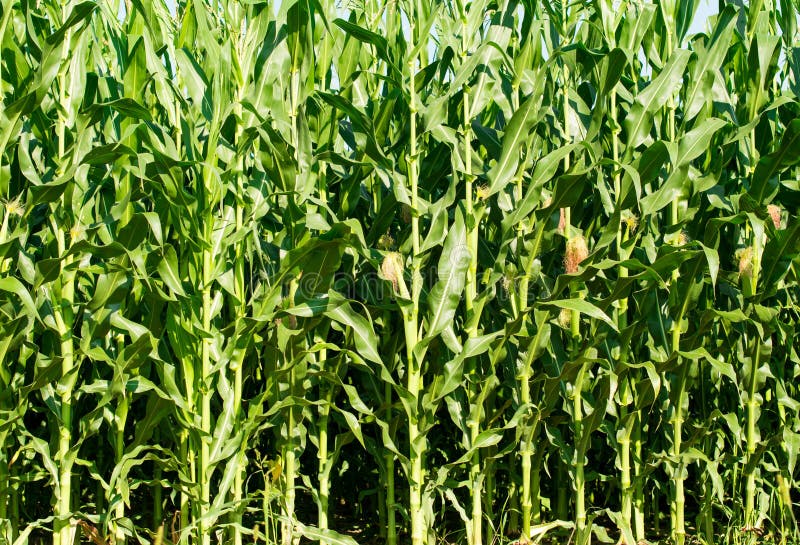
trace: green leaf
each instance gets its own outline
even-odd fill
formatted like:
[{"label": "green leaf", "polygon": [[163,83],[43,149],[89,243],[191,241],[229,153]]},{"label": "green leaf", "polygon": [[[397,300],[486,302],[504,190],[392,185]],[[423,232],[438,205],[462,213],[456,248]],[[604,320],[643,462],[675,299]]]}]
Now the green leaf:
[{"label": "green leaf", "polygon": [[323,530],[312,526],[307,526],[297,521],[293,521],[294,526],[300,535],[312,541],[318,541],[322,543],[333,545],[360,545],[352,537],[343,535],[335,531],[327,529]]},{"label": "green leaf", "polygon": [[703,119],[696,128],[684,134],[680,141],[678,149],[677,167],[682,167],[687,165],[693,160],[709,149],[709,144],[715,133],[727,124],[724,120],[717,118]]},{"label": "green leaf", "polygon": [[36,306],[29,292],[19,280],[13,277],[6,277],[4,278],[0,278],[0,290],[3,291],[15,294],[19,298],[26,310],[29,317],[33,318],[38,316]]},{"label": "green leaf", "polygon": [[98,6],[94,1],[86,1],[75,5],[72,9],[69,16],[61,27],[47,38],[47,43],[53,47],[63,41],[68,30],[74,26],[79,24],[91,15]]},{"label": "green leaf", "polygon": [[363,43],[374,46],[378,57],[391,64],[391,59],[388,53],[389,49],[387,39],[380,35],[341,18],[337,18],[333,22],[342,29],[350,36]]},{"label": "green leaf", "polygon": [[685,96],[685,116],[687,121],[693,119],[713,96],[713,87],[717,71],[723,64],[724,59],[730,48],[732,35],[737,17],[737,9],[729,3],[718,16],[714,30],[707,42],[696,47],[697,55],[697,60],[691,67],[689,80]]},{"label": "green leaf", "polygon": [[625,118],[624,125],[627,136],[628,154],[632,153],[634,149],[643,144],[648,137],[651,129],[653,116],[657,110],[661,109],[681,85],[685,68],[691,55],[689,51],[681,49],[673,51],[667,64],[659,74],[638,96],[630,112]]},{"label": "green leaf", "polygon": [[778,283],[788,272],[793,260],[800,252],[800,221],[795,220],[787,229],[774,231],[764,248],[762,263],[762,276],[765,294],[770,295],[778,289]]},{"label": "green leaf", "polygon": [[488,174],[489,184],[489,196],[501,191],[507,184],[511,182],[517,171],[524,145],[532,128],[538,121],[538,113],[542,98],[541,92],[537,88],[532,95],[527,99],[513,115],[505,129],[502,141],[502,150],[500,158]]},{"label": "green leaf", "polygon": [[94,104],[87,109],[88,112],[105,108],[110,108],[125,116],[133,119],[150,121],[153,119],[151,113],[144,107],[135,100],[131,98],[120,98],[120,99]]},{"label": "green leaf", "polygon": [[439,334],[452,323],[465,286],[465,276],[470,260],[466,237],[466,229],[463,215],[459,209],[451,226],[444,244],[438,267],[438,280],[432,289],[428,297],[428,326],[425,337],[431,339]]},{"label": "green leaf", "polygon": [[163,256],[157,268],[159,274],[162,280],[174,293],[180,296],[186,296],[180,277],[178,266],[178,260],[176,250],[170,245],[163,247]]},{"label": "green leaf", "polygon": [[371,321],[361,315],[353,310],[348,301],[344,299],[341,295],[333,291],[329,291],[328,295],[330,302],[324,315],[348,327],[352,330],[357,352],[368,360],[377,363],[383,362],[377,348],[377,337],[374,331]]},{"label": "green leaf", "polygon": [[771,198],[778,189],[777,176],[786,169],[800,163],[800,119],[794,119],[788,125],[782,137],[780,145],[776,151],[761,158],[755,169],[749,192],[757,201],[762,202]]},{"label": "green leaf", "polygon": [[541,187],[551,180],[564,158],[574,152],[580,146],[577,144],[570,144],[555,149],[537,161],[527,187],[525,195],[517,207],[507,216],[503,220],[503,227],[506,232],[512,229],[531,213],[539,203]]},{"label": "green leaf", "polygon": [[542,301],[535,304],[536,307],[555,307],[561,309],[565,309],[581,313],[604,322],[613,330],[618,332],[617,326],[605,312],[593,304],[585,300],[572,298],[574,299],[566,299],[550,301]]}]

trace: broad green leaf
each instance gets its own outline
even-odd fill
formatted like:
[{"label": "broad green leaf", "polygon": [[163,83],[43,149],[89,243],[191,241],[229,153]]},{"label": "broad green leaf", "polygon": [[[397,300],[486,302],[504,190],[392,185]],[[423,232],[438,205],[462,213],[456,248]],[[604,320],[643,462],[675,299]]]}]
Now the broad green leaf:
[{"label": "broad green leaf", "polygon": [[440,334],[447,327],[451,325],[465,286],[465,276],[470,260],[466,237],[466,228],[463,215],[458,211],[445,240],[438,266],[438,279],[428,296],[428,326],[425,336],[430,339]]},{"label": "broad green leaf", "polygon": [[356,350],[365,358],[373,362],[378,363],[382,362],[377,346],[377,336],[374,331],[372,323],[369,320],[353,310],[349,302],[336,292],[330,291],[328,295],[330,302],[326,311],[325,315],[338,322],[349,327],[352,331],[355,339]]},{"label": "broad green leaf", "polygon": [[788,168],[800,163],[800,119],[795,119],[789,123],[781,139],[779,148],[774,152],[761,158],[755,168],[749,192],[756,200],[762,201],[774,195],[778,188],[777,181],[775,177]]},{"label": "broad green leaf", "polygon": [[686,120],[692,120],[712,96],[713,87],[717,70],[722,66],[725,56],[728,52],[737,16],[737,12],[734,6],[729,4],[718,16],[714,30],[706,43],[697,47],[697,59],[691,68],[689,82],[686,89],[685,100]]},{"label": "broad green leaf", "polygon": [[672,53],[668,62],[659,74],[643,91],[639,93],[634,104],[625,119],[624,125],[628,149],[627,153],[631,154],[633,150],[645,142],[650,132],[653,117],[656,111],[663,107],[680,86],[683,78],[685,68],[691,55],[689,51],[682,49],[677,49]]},{"label": "broad green leaf", "polygon": [[488,173],[489,183],[488,195],[492,195],[500,191],[511,182],[516,173],[528,134],[538,121],[538,114],[542,96],[539,92],[534,91],[513,115],[505,129],[502,141],[502,152],[495,165]]},{"label": "broad green leaf", "polygon": [[158,272],[163,282],[176,294],[180,296],[185,296],[186,294],[183,288],[178,266],[178,260],[176,250],[170,245],[163,247],[163,255],[158,267]]},{"label": "broad green leaf", "polygon": [[561,299],[563,300],[541,301],[535,305],[539,307],[554,307],[574,311],[605,322],[613,331],[618,331],[615,323],[608,315],[595,305],[583,299]]},{"label": "broad green leaf", "polygon": [[689,164],[693,160],[709,149],[709,143],[716,132],[726,125],[726,122],[718,118],[710,118],[702,121],[699,126],[684,134],[680,141],[678,148],[677,165],[675,166],[679,168]]},{"label": "broad green leaf", "polygon": [[322,530],[312,526],[307,526],[298,522],[294,522],[295,525],[299,534],[312,541],[318,541],[334,545],[358,545],[358,542],[353,539],[353,538],[328,529]]}]

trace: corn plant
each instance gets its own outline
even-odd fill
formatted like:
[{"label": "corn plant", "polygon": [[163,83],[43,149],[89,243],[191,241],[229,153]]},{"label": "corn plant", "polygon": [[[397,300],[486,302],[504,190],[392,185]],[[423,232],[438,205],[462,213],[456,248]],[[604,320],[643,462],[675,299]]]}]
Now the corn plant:
[{"label": "corn plant", "polygon": [[39,1],[3,0],[0,24],[0,543],[71,545],[84,538],[96,543],[359,543],[534,543],[546,539],[632,543],[648,540],[754,543],[798,540],[799,362],[797,343],[800,161],[798,6],[790,0],[707,4],[693,0],[533,1],[235,0]]}]

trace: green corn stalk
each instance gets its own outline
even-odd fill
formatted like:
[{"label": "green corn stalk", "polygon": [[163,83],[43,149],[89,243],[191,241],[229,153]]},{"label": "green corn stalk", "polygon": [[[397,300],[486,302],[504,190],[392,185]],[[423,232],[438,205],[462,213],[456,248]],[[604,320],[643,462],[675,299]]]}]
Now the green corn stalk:
[{"label": "green corn stalk", "polygon": [[[386,495],[385,499],[386,519],[386,539],[387,545],[396,545],[397,539],[396,502],[395,471],[394,454],[387,450],[384,460],[386,467]],[[384,388],[384,401],[387,407],[386,420],[389,424],[392,420],[392,391],[391,384],[386,382]]]},{"label": "green corn stalk", "polygon": [[[246,27],[246,20],[253,13],[242,5],[231,2],[227,9],[232,13],[229,34],[234,61],[232,68],[232,78],[237,86],[233,112],[235,117],[239,122],[236,126],[234,140],[239,150],[235,167],[237,174],[236,184],[235,233],[241,233],[245,226],[244,222],[245,208],[243,202],[246,186],[244,149],[242,149],[244,125],[246,121],[242,107],[247,91],[247,80],[253,61],[253,48],[255,41]],[[234,291],[231,303],[231,314],[238,319],[246,318],[248,311],[245,279],[246,239],[242,238],[235,247],[233,269]],[[238,456],[240,466],[234,477],[231,496],[236,508],[232,517],[234,545],[242,545],[242,517],[245,505],[244,493],[246,470],[244,462],[247,443],[243,443]],[[239,343],[235,350],[231,363],[231,372],[233,373],[235,418],[239,425],[243,425],[245,416],[242,410],[243,396],[244,367],[247,356],[247,348]]]},{"label": "green corn stalk", "polygon": [[[236,2],[32,3],[4,0],[0,17],[0,332],[0,538],[25,544],[53,525],[55,543],[68,545],[85,522],[116,543],[131,539],[209,544],[212,539],[350,544],[331,509],[341,497],[367,522],[380,518],[389,545],[406,538],[419,545],[444,535],[451,520],[463,520],[470,543],[492,542],[510,518],[503,491],[518,496],[520,540],[569,539],[569,530],[547,519],[574,517],[581,542],[589,535],[591,505],[608,514],[628,541],[657,537],[660,502],[670,503],[672,540],[680,543],[696,515],[704,536],[742,540],[741,525],[790,534],[797,453],[795,323],[798,317],[796,188],[797,7],[788,1],[724,7],[704,36],[688,32],[697,1],[567,4],[385,2],[242,4]],[[593,261],[573,275],[563,275],[553,211],[564,208],[567,239],[591,239]],[[397,276],[393,301],[363,288],[390,252],[412,273]],[[441,295],[450,252],[462,245],[470,255],[452,276],[464,285]],[[318,433],[316,459],[300,455],[308,423]],[[550,334],[560,304],[573,307],[563,336]],[[751,275],[736,273],[742,245],[755,257]],[[306,513],[302,483],[316,488],[317,514]],[[334,275],[360,278],[340,294],[327,283]],[[620,461],[617,471],[604,463],[585,468],[586,453]],[[740,444],[741,461],[719,456],[720,445]],[[506,273],[515,289],[510,301],[497,296]],[[780,224],[773,229],[765,207],[781,204]],[[593,309],[616,306],[612,327]],[[356,401],[365,383],[376,412]],[[721,500],[721,490],[742,492],[735,506]],[[305,282],[318,267],[320,285],[307,294]],[[695,239],[669,244],[680,228]],[[381,247],[384,234],[398,239],[397,249]],[[628,214],[642,218],[637,229],[623,225]],[[702,506],[682,496],[702,489]],[[621,495],[607,493],[609,482],[620,482]],[[656,465],[667,459],[669,484]],[[380,315],[380,337],[370,327]],[[667,405],[671,423],[658,416]]]},{"label": "green corn stalk", "polygon": [[[10,484],[10,462],[12,454],[12,448],[8,433],[4,430],[0,435],[0,520],[9,519],[9,511],[11,495],[13,488]],[[0,368],[0,387],[4,393],[10,391],[13,369],[12,365],[7,363],[5,352],[9,349],[4,345],[10,342],[10,332],[4,332],[4,336],[8,339],[0,347],[3,364]],[[0,229],[0,245],[6,242],[12,213],[16,214],[16,209],[9,210],[8,201],[3,207],[3,220]],[[3,395],[2,403],[0,405],[0,410],[4,416],[8,414],[11,408],[7,399],[7,395]],[[2,258],[0,262],[0,274],[4,279],[6,275],[6,259]],[[14,539],[13,534],[3,527],[2,532],[7,538]]]},{"label": "green corn stalk", "polygon": [[[417,116],[418,102],[415,82],[417,58],[413,56],[407,60],[410,127],[408,161],[408,175],[411,192],[412,264],[411,310],[404,312],[403,318],[405,327],[406,355],[408,366],[407,388],[412,400],[417,400],[420,396],[423,388],[422,363],[415,355],[417,340],[419,317],[419,298],[422,288],[421,281],[420,230],[418,213],[419,201],[418,157],[417,142]],[[418,418],[417,414],[412,414],[409,423],[410,462],[411,466],[409,488],[409,514],[411,522],[411,537],[412,545],[423,545],[426,540],[422,503],[424,444],[424,437],[420,435]],[[416,31],[412,26],[412,34]]]},{"label": "green corn stalk", "polygon": [[[71,545],[72,536],[69,518],[72,511],[72,465],[69,454],[73,440],[73,396],[77,375],[76,368],[80,367],[80,357],[76,356],[73,338],[75,294],[75,271],[72,265],[74,258],[67,255],[73,240],[73,232],[67,232],[65,227],[53,224],[54,232],[57,243],[58,256],[65,256],[63,260],[64,272],[53,294],[56,303],[53,311],[60,347],[62,383],[60,389],[60,415],[61,427],[58,433],[58,443],[57,456],[61,461],[58,477],[58,486],[54,500],[56,520],[54,524],[54,545]],[[58,168],[59,174],[64,175],[68,166],[65,162],[66,156],[66,119],[60,114],[56,122],[55,133],[58,156],[61,162]],[[65,47],[61,59],[61,68],[58,78],[59,99],[62,104],[66,101],[68,81],[66,72],[69,49]],[[63,198],[60,204],[64,211],[71,208],[67,199]],[[72,30],[67,29],[65,43],[71,44]],[[63,7],[62,21],[66,22],[69,5]],[[77,229],[78,225],[73,225],[73,229]]]},{"label": "green corn stalk", "polygon": [[[296,482],[298,473],[297,460],[298,445],[293,432],[299,423],[299,415],[296,407],[291,405],[286,412],[286,432],[288,436],[282,446],[283,476],[284,501],[282,506],[280,535],[282,545],[289,545],[294,544],[295,536],[294,528],[295,514]],[[294,391],[298,382],[298,372],[291,366],[287,378],[287,382],[289,389],[289,396]],[[290,367],[294,362],[294,358],[298,356],[296,351],[297,347],[292,345],[287,355]],[[297,282],[292,280],[289,291],[290,300],[294,299],[297,288]]]},{"label": "green corn stalk", "polygon": [[[163,493],[163,489],[161,485],[161,480],[163,476],[163,472],[162,468],[159,464],[154,471],[153,500],[153,529],[158,531],[159,528],[163,528],[164,522],[163,503],[164,505]],[[160,433],[156,432],[154,435],[154,440],[158,442],[161,440]]]},{"label": "green corn stalk", "polygon": [[[621,341],[619,349],[618,364],[623,375],[620,386],[620,420],[622,436],[618,439],[620,463],[621,511],[623,526],[632,529],[634,518],[639,518],[639,513],[634,514],[634,491],[631,475],[631,443],[632,427],[638,426],[637,415],[628,416],[628,407],[631,402],[634,380],[624,368],[628,357],[628,351]],[[608,91],[609,114],[608,122],[611,132],[611,151],[613,187],[618,211],[622,209],[622,199],[621,176],[618,167],[621,158],[620,151],[620,140],[621,126],[617,121],[619,114],[617,103],[617,85],[613,84]],[[615,47],[617,43],[615,32],[620,19],[614,15],[614,6],[609,3],[601,3],[599,7],[604,33],[610,47]],[[631,216],[616,233],[616,257],[620,262],[628,257],[623,246],[634,227],[635,217]],[[621,332],[627,327],[628,298],[623,296],[617,303],[616,323]],[[628,275],[627,269],[619,264],[618,271],[618,279],[625,279]],[[630,425],[625,424],[626,417],[631,419]],[[643,531],[636,539],[644,539]]]},{"label": "green corn stalk", "polygon": [[[584,543],[587,537],[585,497],[584,454],[577,446],[582,443],[583,429],[583,391],[586,372],[586,364],[581,364],[574,382],[570,410],[575,448],[573,487],[574,493],[574,516],[578,543]],[[572,138],[571,132],[572,114],[569,97],[570,83],[570,68],[566,61],[561,65],[562,89],[563,136],[566,143],[570,145]],[[580,338],[580,314],[575,311],[570,311],[570,339],[572,357],[577,357]],[[577,235],[573,238],[571,215],[571,208],[567,206],[564,210],[564,235],[567,242],[567,249],[565,255],[565,262],[570,259],[571,246],[574,241],[583,240],[583,235]],[[561,2],[560,26],[560,38],[566,43],[569,39],[570,14],[566,2]],[[563,171],[568,172],[570,168],[570,154],[566,153],[563,159]],[[571,288],[571,297],[580,296],[578,291]],[[580,255],[578,262],[584,258]]]},{"label": "green corn stalk", "polygon": [[[575,379],[573,386],[571,414],[573,427],[573,437],[576,444],[574,466],[574,512],[578,543],[584,543],[587,538],[585,496],[584,453],[576,446],[582,441],[583,429],[583,394],[584,382],[587,370],[586,364],[582,364]],[[569,102],[570,72],[567,62],[562,65],[563,100],[562,104],[564,137],[567,143],[571,143],[570,127],[571,119],[571,110]],[[577,356],[580,339],[580,314],[575,311],[570,311],[570,332],[573,357]],[[575,240],[583,240],[583,236],[579,235],[574,239],[572,233],[571,211],[568,206],[564,211],[564,235],[567,241],[567,253],[569,253],[571,243]],[[562,1],[561,8],[562,37],[566,40],[567,36],[569,16],[567,4]],[[568,172],[570,168],[570,154],[565,154],[563,161],[563,171]],[[571,296],[581,295],[576,290]],[[565,256],[565,260],[571,259]]]},{"label": "green corn stalk", "polygon": [[[531,535],[531,523],[537,524],[541,522],[541,508],[539,488],[539,479],[543,450],[541,445],[534,447],[534,441],[538,434],[539,424],[536,416],[533,423],[528,423],[530,430],[526,432],[520,444],[522,479],[521,489],[522,535],[527,536]],[[521,369],[519,380],[520,386],[520,400],[524,405],[532,404],[531,381],[534,373],[533,366],[537,356],[541,349],[542,340],[547,336],[548,330],[544,326],[544,320],[536,318],[537,330],[534,338],[526,353],[526,357]],[[546,225],[546,221],[537,221],[534,242],[525,271],[520,281],[519,294],[519,309],[528,308],[527,300],[530,287],[530,272],[538,255]]]},{"label": "green corn stalk", "polygon": [[[631,435],[626,427],[623,436],[620,441],[620,458],[621,470],[620,485],[622,490],[621,509],[624,524],[633,528],[634,491],[631,476]],[[615,168],[620,158],[619,147],[619,126],[615,121],[617,110],[617,97],[616,90],[612,89],[609,97],[612,128],[612,158],[615,170],[613,178],[615,196],[619,199],[621,194],[621,183],[620,174]],[[621,386],[621,421],[625,418],[630,401],[632,382],[630,374],[626,372],[624,381]],[[628,298],[624,297],[618,301],[617,318],[617,325],[622,332],[627,325]],[[623,247],[624,238],[630,234],[632,222],[624,233],[621,228],[617,233],[616,242],[617,259],[623,260],[625,256],[625,251]],[[623,346],[619,346],[619,363],[624,366],[627,359],[627,349]],[[628,273],[625,267],[619,266],[619,278],[625,278]],[[637,426],[637,417],[633,416],[632,426]],[[643,535],[638,537],[643,540]]]},{"label": "green corn stalk", "polygon": [[[376,387],[375,397],[381,400],[384,412],[380,419],[382,422],[380,435],[383,448],[378,454],[382,457],[384,476],[382,486],[385,490],[382,505],[379,509],[381,521],[382,536],[389,545],[396,545],[398,537],[397,514],[397,492],[395,480],[395,452],[387,446],[396,443],[395,420],[393,385],[389,380],[384,380],[380,392],[380,385]],[[394,332],[390,312],[384,311],[381,318],[382,322],[381,337],[383,341],[381,352],[384,362],[390,362],[387,366],[387,372],[391,372],[396,364],[394,363],[398,356],[398,345],[401,339]]]},{"label": "green corn stalk", "polygon": [[[682,322],[684,317],[682,312],[672,321],[671,332],[671,351],[678,361],[678,374],[676,386],[675,403],[671,419],[672,429],[672,454],[675,466],[672,478],[673,486],[671,501],[671,539],[678,545],[682,545],[685,538],[685,529],[684,512],[685,504],[684,481],[684,466],[682,454],[682,428],[685,417],[683,410],[689,362],[681,362],[678,354],[680,347]],[[676,107],[672,93],[667,98],[666,108],[667,122],[667,142],[675,142],[676,134]],[[676,227],[680,225],[679,216],[679,202],[676,198],[670,205],[670,225]],[[673,42],[675,38],[671,28],[667,28],[665,39],[665,56],[671,54],[673,50]],[[675,5],[662,4],[662,11],[668,21],[675,21]],[[680,271],[676,268],[672,274],[672,286],[677,286],[680,280]]]},{"label": "green corn stalk", "polygon": [[[212,290],[214,263],[215,259],[212,242],[215,228],[215,219],[212,208],[213,204],[209,198],[214,192],[213,172],[216,167],[216,134],[218,134],[218,115],[216,111],[211,124],[208,147],[209,153],[203,165],[203,194],[208,200],[204,207],[205,216],[203,220],[203,245],[200,258],[201,268],[201,317],[203,331],[212,332]],[[198,528],[201,544],[210,545],[211,535],[207,520],[211,494],[211,479],[210,446],[207,441],[201,440],[197,472],[200,495],[198,509]],[[201,386],[200,399],[200,428],[203,435],[211,434],[211,339],[200,335],[200,365],[196,372]]]},{"label": "green corn stalk", "polygon": [[[463,160],[465,168],[464,178],[465,182],[465,204],[467,221],[472,225],[467,234],[467,249],[470,256],[465,289],[466,318],[471,325],[467,328],[467,338],[475,338],[478,332],[477,325],[479,318],[473,304],[477,296],[478,241],[480,218],[474,207],[475,190],[473,185],[471,141],[471,114],[468,87],[463,88],[463,113],[462,128],[464,143]],[[483,479],[481,464],[480,450],[475,450],[470,463],[470,480],[472,484],[471,494],[472,500],[471,527],[472,545],[482,545],[482,522],[483,516],[481,483]],[[474,444],[480,432],[481,407],[476,404],[475,414],[471,416],[470,442]],[[461,13],[462,31],[462,56],[468,54],[466,14]],[[473,382],[477,384],[477,362],[473,358],[468,373],[472,378]],[[471,399],[477,392],[471,392]]]},{"label": "green corn stalk", "polygon": [[[288,117],[290,128],[290,143],[294,149],[293,159],[295,167],[294,187],[299,187],[304,173],[301,169],[300,156],[300,145],[301,83],[303,64],[302,58],[305,53],[310,53],[306,47],[306,43],[310,15],[304,5],[295,5],[290,8],[287,14],[287,22],[292,38],[289,44],[290,65],[288,83]],[[283,545],[291,545],[295,540],[294,529],[297,468],[297,445],[294,436],[294,431],[299,416],[295,407],[291,406],[288,411],[287,431],[289,440],[283,451],[285,499],[281,529],[281,541]],[[294,390],[297,379],[295,369],[289,371],[288,380],[291,390]],[[294,300],[298,283],[292,279],[289,296],[290,301]]]},{"label": "green corn stalk", "polygon": [[[754,459],[759,440],[756,430],[759,413],[760,413],[757,390],[762,344],[757,333],[750,342],[751,365],[747,387],[746,416],[746,447],[747,465],[745,471],[745,497],[744,516],[745,524],[750,527],[755,526],[756,522],[755,511],[756,485],[756,470]],[[752,269],[749,275],[745,275],[743,282],[751,285],[743,290],[754,294],[757,290],[761,250],[760,237],[754,233],[752,251]]]},{"label": "green corn stalk", "polygon": [[[233,305],[236,316],[240,318],[247,316],[247,300],[245,288],[244,255],[244,240],[236,246],[234,268],[234,281],[235,297],[238,301]],[[243,399],[243,387],[244,373],[243,369],[247,352],[242,346],[235,352],[231,367],[234,377],[234,406],[237,412],[236,421],[241,422],[245,415],[241,409]],[[233,529],[234,545],[242,545],[242,534],[241,530],[244,495],[245,466],[242,466],[236,473],[233,484],[232,499],[237,506],[233,520],[235,525]],[[244,226],[244,211],[242,206],[237,202],[236,211],[236,231],[240,232]],[[240,457],[244,457],[245,447],[244,444],[240,451]]]},{"label": "green corn stalk", "polygon": [[[319,477],[319,490],[318,525],[320,529],[325,530],[329,528],[328,519],[328,514],[330,487],[328,475],[324,470],[326,464],[329,456],[328,451],[328,428],[330,409],[333,402],[333,387],[328,384],[325,394],[321,396],[323,404],[319,407],[318,458],[318,464],[321,469]],[[321,361],[326,361],[326,352],[324,349],[319,355]]]},{"label": "green corn stalk", "polygon": [[[114,421],[116,426],[114,443],[115,465],[121,465],[125,449],[125,425],[128,415],[130,403],[126,391],[119,399],[115,412]],[[125,533],[117,521],[114,538],[116,543],[125,543]],[[115,511],[115,516],[118,521],[125,516],[125,505],[123,501],[118,501]],[[118,357],[122,355],[124,339],[122,335],[118,335],[116,339]]]}]

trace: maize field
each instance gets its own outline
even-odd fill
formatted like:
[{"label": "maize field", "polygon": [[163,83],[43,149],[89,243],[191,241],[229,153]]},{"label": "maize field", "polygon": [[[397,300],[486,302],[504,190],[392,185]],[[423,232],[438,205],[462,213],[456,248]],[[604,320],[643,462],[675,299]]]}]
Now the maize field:
[{"label": "maize field", "polygon": [[0,0],[0,545],[190,545],[297,544],[349,545],[716,544],[800,544],[800,102],[799,0],[718,0],[710,16],[686,0]]}]

